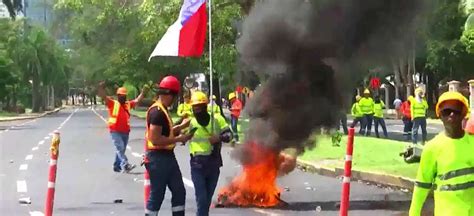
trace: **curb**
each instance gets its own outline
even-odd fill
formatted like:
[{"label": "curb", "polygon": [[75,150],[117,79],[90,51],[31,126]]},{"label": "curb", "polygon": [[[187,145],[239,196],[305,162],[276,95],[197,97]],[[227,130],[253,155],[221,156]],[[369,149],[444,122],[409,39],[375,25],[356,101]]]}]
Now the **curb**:
[{"label": "curb", "polygon": [[0,119],[0,122],[16,121],[21,120],[27,120],[39,118],[44,117],[44,116],[56,113],[65,108],[63,107],[59,107],[61,108],[57,108],[51,111],[48,111],[38,115],[33,116],[17,117],[5,119]]},{"label": "curb", "polygon": [[[352,176],[351,181],[361,181],[385,186],[394,187],[411,191],[413,190],[415,180],[403,177],[377,173],[366,172],[362,171],[352,170]],[[297,164],[300,169],[304,171],[306,170],[324,176],[336,178],[344,174],[344,168],[331,168],[318,165],[314,163],[299,159],[297,159]]]}]

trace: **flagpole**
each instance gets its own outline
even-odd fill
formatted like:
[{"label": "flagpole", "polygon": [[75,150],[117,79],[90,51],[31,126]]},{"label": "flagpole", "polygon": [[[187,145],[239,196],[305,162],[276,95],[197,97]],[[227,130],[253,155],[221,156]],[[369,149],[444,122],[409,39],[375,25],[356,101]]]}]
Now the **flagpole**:
[{"label": "flagpole", "polygon": [[[210,79],[210,92],[209,101],[211,101],[214,94],[213,93],[213,73],[212,54],[212,0],[208,0],[209,7],[208,12],[209,10],[209,22],[208,20],[209,26],[209,61]],[[211,103],[211,111],[210,109],[211,115],[211,131],[214,132],[214,103]]]}]

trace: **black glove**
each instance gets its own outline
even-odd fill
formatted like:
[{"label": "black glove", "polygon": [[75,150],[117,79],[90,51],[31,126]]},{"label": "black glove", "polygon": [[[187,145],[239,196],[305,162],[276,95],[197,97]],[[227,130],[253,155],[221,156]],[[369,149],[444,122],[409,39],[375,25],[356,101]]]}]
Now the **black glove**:
[{"label": "black glove", "polygon": [[224,130],[219,134],[219,138],[222,140],[220,141],[227,143],[231,141],[233,137],[233,135],[232,131],[228,128]]}]

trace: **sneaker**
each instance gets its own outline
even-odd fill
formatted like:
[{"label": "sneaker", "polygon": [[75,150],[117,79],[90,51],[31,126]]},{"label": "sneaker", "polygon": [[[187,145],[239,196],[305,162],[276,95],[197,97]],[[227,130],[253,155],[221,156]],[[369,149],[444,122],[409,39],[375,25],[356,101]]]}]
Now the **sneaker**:
[{"label": "sneaker", "polygon": [[113,170],[115,172],[121,172],[121,168],[118,168],[114,167]]},{"label": "sneaker", "polygon": [[136,167],[136,165],[134,165],[128,164],[125,168],[125,170],[122,170],[122,173],[128,173]]}]

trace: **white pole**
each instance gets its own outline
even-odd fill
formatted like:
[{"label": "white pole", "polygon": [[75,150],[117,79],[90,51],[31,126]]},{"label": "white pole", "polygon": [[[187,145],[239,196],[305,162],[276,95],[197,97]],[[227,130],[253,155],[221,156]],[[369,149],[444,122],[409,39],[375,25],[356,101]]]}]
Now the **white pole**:
[{"label": "white pole", "polygon": [[[208,0],[209,22],[208,20],[209,32],[209,60],[210,80],[210,90],[209,101],[211,101],[213,96],[213,74],[212,55],[212,0]],[[214,107],[214,103],[211,103],[211,111],[210,109],[211,115],[211,122],[210,120],[211,126],[211,130],[213,134],[214,131],[214,113],[213,111]]]}]

